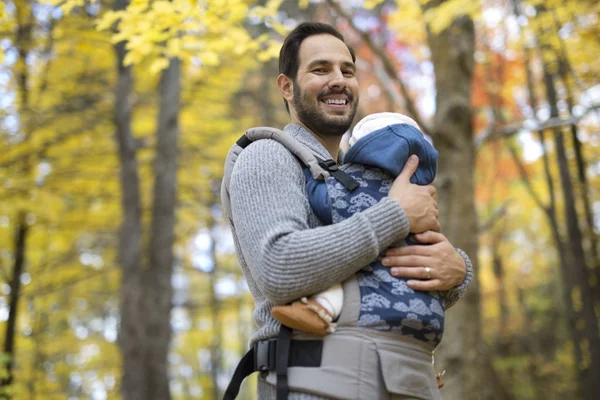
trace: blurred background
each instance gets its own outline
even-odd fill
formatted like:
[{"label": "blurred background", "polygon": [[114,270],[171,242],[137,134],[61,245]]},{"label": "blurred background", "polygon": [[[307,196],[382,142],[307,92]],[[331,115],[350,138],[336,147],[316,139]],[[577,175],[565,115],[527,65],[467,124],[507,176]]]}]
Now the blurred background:
[{"label": "blurred background", "polygon": [[[283,127],[289,120],[276,86],[278,52],[285,34],[303,20],[316,20],[336,25],[356,52],[362,102],[355,121],[372,112],[395,111],[412,116],[441,152],[437,181],[443,233],[473,258],[477,274],[466,297],[449,313],[446,335],[436,353],[436,366],[446,370],[444,399],[600,399],[600,271],[598,234],[600,227],[600,3],[594,0],[431,0],[361,1],[135,0],[4,0],[0,5],[0,323],[0,399],[219,399],[255,327],[252,321],[253,302],[238,265],[228,227],[220,208],[219,193],[224,158],[230,146],[249,126]],[[254,399],[255,376],[243,386],[241,399]]]}]

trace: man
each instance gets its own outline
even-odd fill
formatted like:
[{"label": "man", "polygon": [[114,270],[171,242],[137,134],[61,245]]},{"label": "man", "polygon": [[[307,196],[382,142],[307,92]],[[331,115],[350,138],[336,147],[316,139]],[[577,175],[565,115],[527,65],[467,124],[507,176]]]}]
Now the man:
[{"label": "man", "polygon": [[[254,319],[259,329],[251,339],[251,343],[260,343],[278,336],[280,326],[271,315],[272,306],[287,303],[323,290],[337,282],[345,281],[344,294],[350,293],[338,322],[338,331],[322,339],[322,348],[319,352],[320,367],[289,367],[290,399],[349,398],[364,399],[413,398],[439,398],[439,391],[433,390],[435,379],[431,370],[431,349],[415,340],[392,332],[384,332],[355,325],[361,298],[351,296],[357,289],[355,274],[374,260],[396,240],[405,238],[410,232],[417,233],[416,239],[430,246],[413,246],[389,250],[382,264],[390,267],[391,276],[408,279],[408,286],[415,290],[463,290],[470,280],[470,262],[465,254],[454,249],[440,231],[434,186],[411,185],[410,179],[418,164],[416,156],[409,159],[403,171],[394,181],[387,197],[371,207],[337,224],[323,226],[308,203],[303,165],[284,147],[274,140],[259,140],[246,147],[238,157],[232,172],[229,190],[233,233],[239,261],[255,301]],[[280,52],[280,74],[276,80],[292,120],[283,130],[324,159],[337,159],[341,137],[349,128],[356,112],[359,98],[354,53],[345,43],[341,34],[329,25],[317,23],[302,23],[288,35]],[[258,382],[259,399],[275,399],[276,371],[264,372]],[[297,332],[293,339],[311,338]],[[296,349],[306,343],[296,339]],[[277,379],[288,379],[277,370]],[[300,356],[309,350],[298,350]]]}]

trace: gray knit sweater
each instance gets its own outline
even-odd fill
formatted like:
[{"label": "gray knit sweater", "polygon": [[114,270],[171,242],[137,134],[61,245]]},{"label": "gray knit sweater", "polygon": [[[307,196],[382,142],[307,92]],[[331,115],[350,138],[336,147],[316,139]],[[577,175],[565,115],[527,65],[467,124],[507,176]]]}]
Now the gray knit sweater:
[{"label": "gray knit sweater", "polygon": [[[265,139],[250,144],[238,157],[231,176],[230,191],[234,240],[239,261],[255,302],[254,320],[259,330],[251,337],[251,342],[277,336],[280,324],[269,314],[273,305],[287,303],[323,290],[346,279],[371,262],[397,239],[403,239],[409,234],[409,223],[401,207],[392,199],[384,198],[378,204],[339,223],[324,226],[311,209],[306,194],[305,179],[300,162],[285,148],[276,141]],[[331,158],[324,147],[307,131],[299,125],[289,124],[283,130],[324,158]],[[462,295],[472,276],[472,266],[466,254],[459,250],[467,265],[467,278],[456,290],[456,298]]]}]

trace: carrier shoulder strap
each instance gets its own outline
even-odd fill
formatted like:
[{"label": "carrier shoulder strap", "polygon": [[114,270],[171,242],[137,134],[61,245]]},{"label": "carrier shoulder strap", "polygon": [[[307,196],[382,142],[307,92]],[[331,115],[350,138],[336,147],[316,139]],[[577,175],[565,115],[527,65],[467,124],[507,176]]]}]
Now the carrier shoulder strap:
[{"label": "carrier shoulder strap", "polygon": [[291,136],[278,129],[269,127],[258,127],[250,129],[243,135],[238,140],[230,149],[227,155],[224,168],[224,175],[221,188],[221,201],[227,217],[231,222],[231,206],[230,202],[229,189],[232,171],[239,154],[251,143],[257,140],[266,139],[271,139],[280,143],[301,161],[310,172],[312,177],[317,180],[323,180],[332,175],[352,191],[359,184],[338,168],[334,160],[325,160],[317,155],[310,149]]}]

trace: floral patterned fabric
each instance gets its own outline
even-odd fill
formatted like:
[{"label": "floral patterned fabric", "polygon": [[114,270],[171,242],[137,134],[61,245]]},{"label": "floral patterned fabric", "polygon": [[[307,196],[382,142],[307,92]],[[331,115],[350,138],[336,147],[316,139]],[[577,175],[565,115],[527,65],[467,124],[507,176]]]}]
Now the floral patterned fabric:
[{"label": "floral patterned fabric", "polygon": [[[436,346],[441,340],[444,327],[444,298],[438,291],[428,292],[416,291],[408,287],[405,279],[393,277],[388,267],[382,266],[379,259],[357,273],[361,297],[361,307],[357,325],[375,329],[397,331],[404,335],[413,337]],[[350,217],[355,213],[360,212],[374,205],[387,195],[394,179],[380,169],[354,164],[348,164],[341,168],[359,183],[360,187],[350,192],[333,177],[326,179],[326,186],[330,198],[332,222],[337,223]],[[399,246],[407,244],[403,241],[396,244]]]}]

